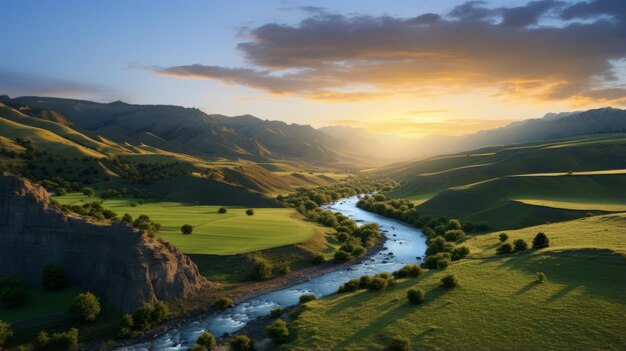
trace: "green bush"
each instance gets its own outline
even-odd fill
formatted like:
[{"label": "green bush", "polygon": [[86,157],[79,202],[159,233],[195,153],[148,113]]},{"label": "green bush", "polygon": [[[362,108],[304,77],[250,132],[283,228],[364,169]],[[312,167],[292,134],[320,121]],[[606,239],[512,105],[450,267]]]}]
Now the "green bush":
[{"label": "green bush", "polygon": [[271,317],[276,318],[280,317],[284,311],[283,308],[277,307],[279,308],[272,309],[270,312]]},{"label": "green bush", "polygon": [[77,295],[71,308],[72,315],[77,319],[83,321],[94,321],[101,311],[101,307],[98,298],[93,294],[89,292],[85,292]]},{"label": "green bush", "polygon": [[496,249],[496,253],[499,255],[512,253],[511,252],[513,251],[513,247],[510,243],[506,242],[504,243],[503,243]]},{"label": "green bush", "polygon": [[91,188],[85,187],[83,190],[83,194],[89,197],[93,196],[95,193],[93,189]]},{"label": "green bush", "polygon": [[524,251],[528,249],[528,244],[522,239],[516,239],[513,243],[513,247],[515,252],[519,252]]},{"label": "green bush", "polygon": [[397,271],[393,272],[393,276],[396,278],[417,277],[422,274],[422,270],[420,266],[416,264],[407,264]]},{"label": "green bush", "polygon": [[540,233],[537,233],[532,242],[532,248],[535,249],[539,249],[544,248],[549,246],[549,240],[547,236],[542,232],[538,232]]},{"label": "green bush", "polygon": [[68,285],[68,280],[67,275],[65,271],[61,266],[54,264],[48,264],[43,267],[43,284],[46,289],[55,290],[65,289]]},{"label": "green bush", "polygon": [[45,331],[40,331],[36,339],[37,344],[42,348],[49,345],[50,341],[50,339],[49,334]]},{"label": "green bush", "polygon": [[183,224],[185,225],[181,226],[181,233],[184,234],[191,234],[193,231],[193,226],[192,226],[188,224]]},{"label": "green bush", "polygon": [[423,289],[419,288],[412,288],[407,291],[407,297],[410,302],[414,304],[418,304],[422,303],[425,299],[425,293]]},{"label": "green bush", "polygon": [[467,256],[470,252],[469,248],[468,248],[465,246],[459,246],[455,248],[452,253],[452,261],[456,261],[461,259]]},{"label": "green bush", "polygon": [[250,216],[254,215],[254,210],[252,209],[247,209],[245,213],[246,213],[246,215]]},{"label": "green bush", "polygon": [[133,219],[131,215],[127,213],[125,213],[122,218],[122,222],[125,222],[132,226],[133,223]]},{"label": "green bush", "polygon": [[255,279],[258,280],[266,280],[271,278],[272,276],[272,267],[270,263],[264,260],[259,259],[255,261],[253,269],[254,269],[254,273],[253,274]]},{"label": "green bush", "polygon": [[279,344],[283,343],[287,341],[289,337],[289,331],[287,325],[285,321],[281,319],[276,319],[271,325],[266,328],[266,332],[271,339],[276,343]]},{"label": "green bush", "polygon": [[21,280],[17,277],[13,276],[7,276],[0,279],[0,300],[8,307],[15,307],[23,305],[26,301],[28,296],[26,291]]},{"label": "green bush", "polygon": [[357,279],[351,279],[338,288],[338,293],[351,292],[357,291],[359,289],[360,281]]},{"label": "green bush", "polygon": [[499,237],[499,241],[502,242],[502,243],[507,241],[509,237],[506,233],[500,233],[498,237]]},{"label": "green bush", "polygon": [[444,235],[445,240],[449,242],[455,242],[466,239],[465,238],[465,233],[461,230],[448,230]]},{"label": "green bush", "polygon": [[5,344],[6,340],[12,336],[14,334],[10,324],[7,323],[0,320],[0,349]]},{"label": "green bush", "polygon": [[230,307],[234,305],[234,303],[232,299],[228,297],[219,297],[213,302],[213,306],[218,309],[225,309]]},{"label": "green bush", "polygon": [[369,285],[372,279],[374,279],[370,276],[368,275],[364,275],[360,277],[359,282],[359,289],[366,289]]},{"label": "green bush", "polygon": [[227,213],[227,209],[224,207],[220,207],[218,211],[219,214],[225,214]]},{"label": "green bush", "polygon": [[446,289],[451,289],[456,287],[459,285],[458,280],[453,274],[451,274],[444,276],[440,281],[442,286]]},{"label": "green bush", "polygon": [[393,337],[392,337],[388,346],[388,350],[395,351],[410,351],[411,349],[411,344],[410,339],[397,335]]},{"label": "green bush", "polygon": [[[78,328],[71,328],[68,332],[56,332],[47,338],[48,342],[48,345],[58,348],[70,349],[71,350],[76,349],[78,345],[79,333]],[[38,337],[38,341],[40,336],[42,337],[42,341],[46,340],[47,333],[44,330]],[[42,335],[43,332],[46,335]]]},{"label": "green bush", "polygon": [[547,279],[547,277],[545,273],[541,272],[537,272],[536,275],[536,281],[539,283],[544,283]]},{"label": "green bush", "polygon": [[254,341],[248,337],[244,335],[237,335],[229,341],[230,349],[233,351],[248,351],[253,350],[254,345]]},{"label": "green bush", "polygon": [[316,300],[316,296],[313,294],[304,294],[299,297],[299,302],[302,303],[306,303],[311,301]]},{"label": "green bush", "polygon": [[212,350],[216,349],[217,345],[216,340],[213,334],[205,331],[198,338],[195,345],[198,345],[203,347],[208,350]]},{"label": "green bush", "polygon": [[153,309],[151,313],[151,320],[153,325],[161,322],[166,319],[169,314],[170,313],[169,308],[165,303],[161,301],[158,301],[152,305]]},{"label": "green bush", "polygon": [[382,277],[374,276],[376,277],[373,277],[368,285],[368,290],[370,290],[374,291],[383,289],[387,287],[388,285],[388,280]]},{"label": "green bush", "polygon": [[286,263],[282,265],[281,265],[279,269],[279,272],[284,275],[291,273],[291,268],[288,263],[287,265]]},{"label": "green bush", "polygon": [[446,252],[440,252],[436,254],[426,257],[424,263],[427,268],[432,269],[438,268],[443,269],[447,268],[451,261],[451,255]]},{"label": "green bush", "polygon": [[323,254],[319,253],[315,255],[314,255],[312,260],[314,264],[320,264],[325,262],[326,260]]},{"label": "green bush", "polygon": [[339,263],[341,263],[349,261],[351,258],[351,254],[348,252],[342,250],[338,250],[334,255],[334,260]]}]

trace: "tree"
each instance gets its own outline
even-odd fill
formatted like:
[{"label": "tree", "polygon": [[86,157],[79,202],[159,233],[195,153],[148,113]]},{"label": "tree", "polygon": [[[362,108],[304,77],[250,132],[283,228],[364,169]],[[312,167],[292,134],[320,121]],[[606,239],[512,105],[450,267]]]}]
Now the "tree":
[{"label": "tree", "polygon": [[231,350],[236,351],[248,351],[253,350],[254,341],[248,337],[244,335],[237,335],[229,341],[229,343]]},{"label": "tree", "polygon": [[122,222],[125,222],[132,226],[133,223],[133,219],[131,215],[127,213],[125,213],[122,218]]},{"label": "tree", "polygon": [[52,290],[58,290],[66,288],[68,286],[68,282],[67,275],[65,271],[61,266],[53,264],[48,264],[43,267],[43,284],[45,288]]},{"label": "tree", "polygon": [[49,339],[49,344],[50,344],[58,348],[74,349],[78,346],[79,332],[77,328],[71,328],[68,332],[57,332],[52,334]]},{"label": "tree", "polygon": [[289,331],[287,325],[285,321],[281,319],[276,319],[271,325],[266,328],[266,332],[271,339],[276,343],[279,344],[283,343],[287,341],[289,337]]},{"label": "tree", "polygon": [[225,214],[227,213],[227,209],[224,207],[220,207],[218,211],[219,214]]},{"label": "tree", "polygon": [[222,296],[224,297],[219,297],[213,302],[213,306],[218,309],[225,309],[230,307],[234,305],[234,303],[232,299],[228,297],[226,297]]},{"label": "tree", "polygon": [[7,323],[0,320],[0,348],[5,344],[6,340],[12,336],[14,334],[10,324]]},{"label": "tree", "polygon": [[77,295],[72,306],[71,311],[75,318],[82,321],[91,321],[95,320],[97,316],[101,311],[101,307],[98,298],[93,294],[89,292],[85,292]]},{"label": "tree", "polygon": [[542,232],[538,232],[540,233],[537,233],[532,242],[532,248],[535,249],[539,249],[544,248],[549,246],[549,240],[547,236]]},{"label": "tree", "polygon": [[205,331],[198,338],[196,342],[196,345],[198,345],[202,346],[208,350],[214,350],[217,346],[216,340],[213,334]]},{"label": "tree", "polygon": [[416,264],[407,264],[397,271],[393,272],[392,276],[393,275],[396,279],[397,278],[416,277],[422,274],[422,270],[420,266]]},{"label": "tree", "polygon": [[193,226],[192,226],[188,224],[183,224],[185,225],[181,226],[181,230],[182,234],[191,234],[193,231]]},{"label": "tree", "polygon": [[411,344],[410,339],[397,335],[393,337],[392,337],[389,344],[388,349],[394,351],[410,351],[411,349]]},{"label": "tree", "polygon": [[254,214],[254,210],[252,209],[247,209],[245,213],[249,216],[255,215]]},{"label": "tree", "polygon": [[536,281],[539,283],[543,283],[547,280],[547,276],[542,272],[537,272],[536,275]]},{"label": "tree", "polygon": [[461,230],[462,228],[461,224],[460,223],[457,219],[450,219],[447,224],[446,226],[446,230],[448,231],[453,230]]},{"label": "tree", "polygon": [[458,279],[452,274],[451,274],[444,276],[440,281],[442,286],[446,289],[450,289],[454,288],[458,286]]},{"label": "tree", "polygon": [[452,261],[456,261],[461,259],[467,256],[470,252],[469,248],[465,246],[458,246],[457,248],[456,246],[452,253]]},{"label": "tree", "polygon": [[339,263],[341,263],[349,261],[351,258],[351,254],[348,252],[342,250],[338,250],[334,255],[334,260]]},{"label": "tree", "polygon": [[528,246],[528,244],[522,239],[516,239],[513,243],[514,251],[517,252],[523,251],[527,250]]},{"label": "tree", "polygon": [[169,308],[165,303],[161,301],[157,301],[157,302],[153,304],[153,309],[151,312],[151,318],[152,324],[157,324],[161,322],[166,319],[169,314],[170,313]]},{"label": "tree", "polygon": [[423,289],[419,288],[412,288],[407,291],[407,297],[410,302],[414,304],[418,304],[422,303],[425,299],[425,293]]},{"label": "tree", "polygon": [[270,263],[264,260],[255,260],[254,269],[254,278],[258,280],[266,280],[272,277],[272,267]]},{"label": "tree", "polygon": [[304,294],[299,297],[299,302],[302,303],[306,303],[310,301],[316,300],[316,296],[312,294]]},{"label": "tree", "polygon": [[465,238],[465,233],[461,230],[448,230],[444,235],[445,240],[449,242],[454,242],[458,241],[466,239]]},{"label": "tree", "polygon": [[283,308],[278,307],[276,308],[271,310],[270,313],[271,317],[272,317],[276,318],[281,316],[283,312]]},{"label": "tree", "polygon": [[500,233],[499,236],[499,241],[502,242],[502,243],[507,241],[509,237],[508,234],[504,233]]},{"label": "tree", "polygon": [[86,187],[83,190],[83,194],[89,197],[93,196],[95,192],[94,191],[92,188]]},{"label": "tree", "polygon": [[511,244],[507,242],[504,243],[503,243],[496,249],[496,253],[499,255],[511,253],[513,250],[513,248]]}]

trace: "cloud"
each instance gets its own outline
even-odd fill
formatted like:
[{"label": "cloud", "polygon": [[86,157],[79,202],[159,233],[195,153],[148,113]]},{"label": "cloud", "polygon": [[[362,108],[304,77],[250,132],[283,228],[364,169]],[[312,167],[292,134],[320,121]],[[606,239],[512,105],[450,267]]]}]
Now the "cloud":
[{"label": "cloud", "polygon": [[[530,1],[525,6],[489,8],[486,2],[471,1],[456,7],[445,16],[429,13],[407,17],[379,16],[347,16],[317,11],[296,25],[270,23],[248,30],[245,34],[246,41],[237,45],[249,67],[233,68],[197,64],[159,68],[156,73],[175,77],[211,79],[261,90],[274,94],[299,96],[310,99],[338,101],[357,101],[368,98],[379,98],[402,94],[414,96],[466,92],[473,89],[494,88],[504,97],[545,100],[607,101],[623,104],[624,98],[612,83],[618,75],[613,62],[626,58],[626,18],[623,5],[614,6],[619,1],[596,0],[587,2],[567,3],[555,0]],[[545,16],[551,17],[551,22],[543,23]],[[562,18],[563,22],[555,23],[553,18]],[[602,92],[611,93],[603,97]]]},{"label": "cloud", "polygon": [[87,84],[68,80],[49,78],[14,72],[7,70],[0,70],[0,94],[5,94],[14,97],[28,95],[62,97],[79,97],[88,98],[99,97],[108,100],[115,95],[113,91],[103,86]]}]

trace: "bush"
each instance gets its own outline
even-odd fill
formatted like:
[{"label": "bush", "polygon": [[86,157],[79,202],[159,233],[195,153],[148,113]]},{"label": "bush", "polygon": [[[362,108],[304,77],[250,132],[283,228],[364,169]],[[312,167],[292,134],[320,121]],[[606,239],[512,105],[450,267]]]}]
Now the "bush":
[{"label": "bush", "polygon": [[455,230],[461,230],[462,228],[461,224],[460,223],[457,219],[450,219],[447,224],[445,229],[448,231]]},{"label": "bush", "polygon": [[78,347],[79,332],[77,328],[72,328],[66,332],[57,332],[52,334],[49,338],[49,345],[57,347],[57,348],[74,349]]},{"label": "bush", "polygon": [[513,242],[514,251],[517,252],[523,251],[527,250],[528,246],[528,244],[522,239],[518,239]]},{"label": "bush", "polygon": [[339,263],[341,263],[349,261],[351,258],[351,254],[348,252],[342,250],[338,250],[334,255],[334,260]]},{"label": "bush", "polygon": [[89,197],[93,196],[95,192],[94,191],[92,188],[85,187],[83,190],[83,194]]},{"label": "bush", "polygon": [[133,219],[131,215],[127,213],[125,213],[122,218],[122,222],[125,222],[132,226],[133,223]]},{"label": "bush", "polygon": [[443,269],[447,268],[448,266],[451,262],[451,255],[448,253],[444,252],[440,252],[435,255],[432,255],[425,258],[424,264],[425,264],[427,268],[432,269],[438,268]]},{"label": "bush", "polygon": [[446,289],[450,289],[454,288],[458,286],[458,280],[454,275],[450,274],[445,276],[440,280],[442,286]]},{"label": "bush", "polygon": [[181,230],[182,234],[191,234],[193,231],[193,226],[189,225],[190,224],[186,224],[182,226],[181,225]]},{"label": "bush", "polygon": [[313,263],[316,264],[320,264],[325,262],[326,260],[323,254],[317,254],[313,256]]},{"label": "bush", "polygon": [[48,346],[50,342],[50,338],[48,333],[45,331],[40,331],[36,339],[37,344],[42,347]]},{"label": "bush", "polygon": [[498,237],[499,237],[499,241],[502,242],[502,243],[507,241],[509,237],[506,233],[500,233]]},{"label": "bush", "polygon": [[422,274],[422,270],[420,266],[416,264],[407,264],[397,271],[393,272],[394,273],[392,275],[396,278],[417,277]]},{"label": "bush", "polygon": [[270,312],[270,316],[274,318],[277,318],[281,316],[284,310],[282,309],[284,308],[277,307],[279,308],[272,309]]},{"label": "bush", "polygon": [[213,302],[213,306],[218,309],[225,309],[230,307],[234,305],[234,303],[232,299],[228,297],[219,297]]},{"label": "bush", "polygon": [[306,303],[311,301],[316,300],[316,296],[313,294],[304,294],[299,297],[299,302],[302,303]]},{"label": "bush", "polygon": [[14,334],[10,324],[7,323],[0,320],[0,348],[5,344],[6,340],[12,336]]},{"label": "bush", "polygon": [[338,288],[338,293],[349,292],[353,292],[358,290],[360,285],[360,281],[357,279],[351,279]]},{"label": "bush", "polygon": [[236,351],[246,351],[253,350],[254,341],[248,337],[244,335],[237,335],[229,341],[229,343],[231,350]]},{"label": "bush", "polygon": [[225,214],[227,213],[227,209],[224,207],[220,207],[218,211],[219,214]]},{"label": "bush", "polygon": [[547,236],[542,232],[538,232],[540,233],[537,233],[532,242],[532,248],[535,249],[539,249],[544,248],[549,246],[549,240]]},{"label": "bush", "polygon": [[212,350],[216,348],[217,346],[216,340],[213,334],[205,331],[198,338],[195,344],[203,347],[208,350]]},{"label": "bush", "polygon": [[390,342],[388,346],[388,349],[394,351],[410,351],[411,349],[411,344],[410,339],[397,335],[393,337],[392,337]]},{"label": "bush", "polygon": [[504,242],[506,243],[502,243],[496,250],[496,252],[498,255],[507,254],[511,253],[513,251],[513,247],[510,243]]},{"label": "bush", "polygon": [[170,313],[169,308],[165,303],[161,301],[158,301],[152,305],[153,309],[151,313],[151,321],[153,325],[161,322],[166,319],[169,314]]},{"label": "bush", "polygon": [[250,216],[254,215],[254,210],[252,209],[247,209],[245,213],[246,213],[246,215]]},{"label": "bush", "polygon": [[272,267],[270,263],[264,260],[256,260],[254,266],[254,278],[257,280],[266,280],[272,277]]},{"label": "bush", "polygon": [[412,288],[407,291],[407,297],[410,302],[414,304],[418,304],[422,303],[425,299],[425,293],[423,289],[419,288]]},{"label": "bush", "polygon": [[66,289],[68,284],[67,279],[67,275],[64,268],[60,266],[55,264],[48,264],[43,267],[43,285],[46,289],[55,290]]},{"label": "bush", "polygon": [[536,275],[536,281],[539,283],[543,283],[547,280],[547,276],[542,272],[537,272]]},{"label": "bush", "polygon": [[364,275],[360,277],[359,282],[359,289],[364,289],[368,287],[373,278],[371,276],[367,275]]},{"label": "bush", "polygon": [[8,307],[15,307],[23,305],[25,303],[28,296],[26,291],[21,280],[17,277],[13,276],[7,276],[0,279],[0,300]]},{"label": "bush", "polygon": [[291,268],[288,264],[284,264],[280,266],[279,271],[281,274],[285,275],[291,273]]},{"label": "bush", "polygon": [[124,314],[121,321],[120,331],[120,335],[121,337],[130,338],[135,337],[139,334],[138,333],[135,329],[135,327],[133,317],[131,314]]},{"label": "bush", "polygon": [[367,288],[374,291],[379,290],[386,288],[388,284],[388,280],[382,277],[374,276],[371,280]]},{"label": "bush", "polygon": [[95,320],[97,316],[101,311],[101,307],[98,298],[93,294],[89,292],[85,292],[77,295],[71,308],[72,315],[77,319],[86,322]]},{"label": "bush", "polygon": [[469,248],[468,248],[465,246],[459,246],[454,249],[452,253],[452,258],[451,256],[452,261],[456,261],[461,259],[467,256],[470,252]]},{"label": "bush", "polygon": [[461,230],[448,230],[444,235],[445,240],[449,242],[455,242],[466,239],[465,238],[465,233]]},{"label": "bush", "polygon": [[145,304],[134,311],[132,315],[126,313],[122,318],[120,329],[120,335],[123,337],[133,337],[137,336],[139,332],[144,331],[161,322],[169,315],[169,307],[164,303],[159,301],[154,304],[145,303]]},{"label": "bush", "polygon": [[287,325],[285,321],[281,319],[276,319],[271,325],[266,328],[266,332],[271,339],[276,343],[279,344],[283,343],[287,341],[289,337],[289,331]]}]

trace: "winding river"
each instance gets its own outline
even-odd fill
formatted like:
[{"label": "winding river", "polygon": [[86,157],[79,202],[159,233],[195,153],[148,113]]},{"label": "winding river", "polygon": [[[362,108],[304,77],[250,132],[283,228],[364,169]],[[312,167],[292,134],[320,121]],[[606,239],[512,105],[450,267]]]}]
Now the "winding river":
[{"label": "winding river", "polygon": [[250,299],[222,312],[210,315],[203,320],[193,322],[182,328],[172,330],[150,341],[116,349],[120,351],[158,350],[176,351],[190,349],[201,333],[207,330],[217,336],[238,331],[251,321],[259,317],[268,315],[271,310],[278,307],[289,307],[298,304],[300,295],[309,293],[321,297],[335,293],[340,285],[350,279],[359,277],[365,274],[372,275],[381,272],[391,272],[409,263],[418,263],[416,256],[423,257],[426,249],[425,237],[418,229],[398,221],[359,209],[356,205],[359,197],[355,196],[337,201],[323,207],[334,212],[340,212],[359,223],[378,222],[382,232],[387,238],[386,246],[373,257],[345,269],[332,272],[293,286],[261,295]]}]

